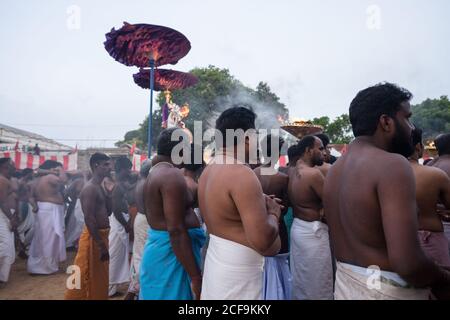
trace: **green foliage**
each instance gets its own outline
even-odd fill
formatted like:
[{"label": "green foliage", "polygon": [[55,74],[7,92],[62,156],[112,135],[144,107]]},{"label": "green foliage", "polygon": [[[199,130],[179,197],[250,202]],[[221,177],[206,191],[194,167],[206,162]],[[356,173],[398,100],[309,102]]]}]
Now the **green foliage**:
[{"label": "green foliage", "polygon": [[347,144],[351,142],[353,138],[353,135],[351,130],[351,126],[348,114],[344,114],[331,121],[329,117],[325,116],[319,118],[315,118],[311,121],[315,124],[320,125],[324,128],[324,132],[330,137],[330,142],[334,144]]},{"label": "green foliage", "polygon": [[450,132],[450,102],[447,96],[442,96],[438,99],[428,99],[417,105],[412,106],[412,113],[413,111],[412,121],[415,125],[423,130],[423,136],[424,140],[430,140],[435,138],[438,134]]}]

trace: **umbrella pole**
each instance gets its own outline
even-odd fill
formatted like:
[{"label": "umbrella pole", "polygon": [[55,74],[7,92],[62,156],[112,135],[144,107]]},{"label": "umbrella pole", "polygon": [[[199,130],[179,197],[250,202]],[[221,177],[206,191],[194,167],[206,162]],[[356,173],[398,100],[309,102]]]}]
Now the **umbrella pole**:
[{"label": "umbrella pole", "polygon": [[152,124],[153,98],[154,78],[154,73],[155,61],[152,57],[150,60],[150,109],[148,127],[148,159],[152,158],[151,157],[152,136]]}]

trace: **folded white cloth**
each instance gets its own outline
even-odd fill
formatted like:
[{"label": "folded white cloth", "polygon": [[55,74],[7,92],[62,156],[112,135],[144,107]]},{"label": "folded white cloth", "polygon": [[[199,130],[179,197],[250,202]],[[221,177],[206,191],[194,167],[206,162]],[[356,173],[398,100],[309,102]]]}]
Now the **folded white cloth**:
[{"label": "folded white cloth", "polygon": [[64,206],[62,205],[46,202],[38,202],[38,211],[35,217],[34,233],[29,252],[29,256],[27,264],[28,272],[34,274],[50,274],[59,271],[59,263],[66,260],[66,252],[64,232]]},{"label": "folded white cloth", "polygon": [[262,299],[264,257],[254,250],[248,247],[235,242],[218,237],[214,235],[210,234],[210,238],[206,256],[203,276],[201,300],[258,300]]},{"label": "folded white cloth", "polygon": [[295,218],[293,222],[290,235],[291,237],[291,250],[290,263],[293,280],[292,295],[292,299],[299,300],[333,300],[333,277],[332,262],[328,230],[328,226],[320,221],[309,222]]},{"label": "folded white cloth", "polygon": [[335,287],[335,299],[338,300],[429,300],[430,294],[430,288],[425,288],[418,289],[410,286],[396,273],[373,269],[365,268],[344,263],[337,262],[337,267]]},{"label": "folded white cloth", "polygon": [[130,271],[131,279],[129,288],[129,292],[138,293],[140,289],[139,282],[139,271],[142,259],[143,250],[148,236],[148,231],[150,227],[147,221],[146,215],[138,212],[134,221],[134,234],[133,251],[131,267]]}]

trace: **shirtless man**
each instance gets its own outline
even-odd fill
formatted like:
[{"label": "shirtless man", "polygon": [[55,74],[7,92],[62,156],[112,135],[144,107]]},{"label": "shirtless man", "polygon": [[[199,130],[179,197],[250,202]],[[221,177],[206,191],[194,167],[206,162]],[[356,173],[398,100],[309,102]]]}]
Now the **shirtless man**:
[{"label": "shirtless man", "polygon": [[325,149],[320,139],[314,136],[306,136],[298,144],[300,158],[297,162],[295,174],[290,175],[288,194],[290,202],[293,208],[294,220],[291,231],[291,271],[293,275],[293,285],[292,298],[300,300],[328,300],[333,299],[333,277],[331,256],[327,225],[323,222],[322,209],[322,204],[324,177],[318,167],[322,166],[325,153]]},{"label": "shirtless man", "polygon": [[321,140],[325,149],[325,154],[324,158],[323,163],[322,165],[317,167],[322,173],[323,174],[325,178],[331,166],[330,161],[331,163],[331,155],[330,150],[328,146],[330,142],[330,141],[329,137],[325,134],[323,133],[322,133],[314,135],[317,137]]},{"label": "shirtless man", "polygon": [[142,163],[139,175],[139,178],[136,184],[134,197],[138,211],[134,220],[133,229],[134,237],[131,263],[130,282],[127,295],[125,296],[124,300],[136,300],[139,296],[140,289],[139,276],[140,276],[139,272],[142,259],[142,256],[145,244],[148,237],[149,225],[147,221],[144,200],[144,189],[149,172],[152,166],[151,160],[147,160]]},{"label": "shirtless man", "polygon": [[413,127],[409,119],[412,115],[410,103],[411,93],[390,83],[382,83],[359,92],[350,105],[350,118],[355,139],[349,146],[348,150],[333,166],[328,173],[324,189],[324,210],[330,230],[332,244],[337,261],[337,267],[335,287],[335,299],[428,299],[430,291],[426,287],[433,287],[437,297],[448,297],[450,280],[449,272],[439,267],[426,257],[420,246],[417,234],[418,228],[414,174],[406,158],[413,152],[412,135]]},{"label": "shirtless man", "polygon": [[210,235],[204,270],[202,298],[207,300],[214,299],[247,299],[254,300],[262,298],[263,269],[264,256],[273,256],[279,253],[281,245],[278,232],[278,228],[281,209],[277,201],[264,194],[260,183],[254,172],[243,161],[238,159],[241,149],[245,149],[245,158],[249,159],[250,137],[241,138],[227,144],[226,131],[247,130],[255,128],[255,121],[256,115],[250,110],[240,106],[231,108],[223,112],[216,121],[216,130],[222,134],[224,148],[217,150],[212,162],[207,166],[199,180],[199,187],[198,192],[200,209]]},{"label": "shirtless man", "polygon": [[[442,170],[450,177],[450,133],[446,134],[442,134],[437,137],[435,141],[435,145],[437,149],[439,156],[431,165]],[[440,205],[438,212],[442,218],[444,227],[444,231],[448,240],[450,247],[450,210],[445,210]]]},{"label": "shirtless man", "polygon": [[[274,170],[273,164],[270,160],[272,156],[272,139],[278,139],[279,149],[275,150],[278,158],[285,140],[280,137],[275,137],[270,134],[261,140],[261,147],[265,156],[267,156],[267,161],[260,167],[253,170],[261,184],[264,194],[269,195],[273,195],[277,198],[282,200],[282,204],[284,208],[280,217],[279,224],[279,233],[281,244],[280,252],[275,257],[265,257],[264,274],[264,295],[263,300],[290,300],[291,296],[291,274],[289,268],[289,252],[288,235],[284,217],[288,209],[288,188],[289,178],[287,174]],[[263,169],[269,169],[275,174],[262,174]]]},{"label": "shirtless man", "polygon": [[419,160],[423,155],[422,130],[417,128],[413,130],[413,143],[415,147],[414,153],[409,158],[414,172],[416,184],[416,196],[418,208],[419,238],[422,248],[427,256],[437,264],[450,267],[450,261],[448,241],[444,233],[443,225],[440,217],[436,212],[437,205],[439,202],[444,204],[445,208],[450,209],[450,177],[443,171],[437,168],[424,166],[419,164]]},{"label": "shirtless man", "polygon": [[10,180],[15,171],[14,163],[12,162],[10,158],[0,158],[0,287],[2,286],[8,281],[11,267],[15,260],[14,232],[17,227],[17,216],[11,212],[10,200],[13,192]]},{"label": "shirtless man", "polygon": [[121,157],[115,160],[115,173],[116,183],[112,193],[113,215],[110,216],[109,253],[110,257],[109,268],[110,285],[109,292],[110,297],[115,295],[119,286],[124,283],[129,282],[130,278],[130,274],[129,255],[130,251],[129,244],[129,235],[132,230],[131,221],[129,214],[129,205],[127,199],[127,195],[131,186],[129,182],[131,175],[132,162],[126,157]]},{"label": "shirtless man", "polygon": [[171,140],[172,135],[178,128],[164,129],[158,138],[157,147],[157,155],[152,161],[152,166],[144,188],[146,214],[150,229],[148,242],[144,249],[141,265],[140,284],[140,299],[149,300],[159,299],[164,300],[182,299],[189,300],[194,298],[199,299],[201,290],[200,251],[205,239],[204,233],[192,209],[192,203],[189,199],[189,193],[186,182],[181,170],[174,165],[171,155],[174,148],[180,142]]},{"label": "shirtless man", "polygon": [[109,274],[109,265],[108,236],[110,227],[108,218],[111,213],[111,198],[105,190],[103,186],[103,181],[106,177],[110,177],[112,168],[110,158],[102,153],[94,153],[90,159],[90,166],[93,174],[92,179],[85,184],[80,194],[80,199],[85,222],[85,226],[79,240],[77,255],[73,264],[80,268],[81,276],[81,288],[68,288],[65,295],[66,300],[108,300]]},{"label": "shirtless man", "polygon": [[66,250],[64,232],[64,190],[67,179],[61,163],[51,160],[47,160],[39,167],[44,170],[48,170],[50,174],[39,177],[34,185],[32,197],[36,201],[38,210],[36,214],[34,233],[29,252],[29,258],[27,262],[27,269],[30,274],[51,274],[59,271],[59,263],[66,260]]}]

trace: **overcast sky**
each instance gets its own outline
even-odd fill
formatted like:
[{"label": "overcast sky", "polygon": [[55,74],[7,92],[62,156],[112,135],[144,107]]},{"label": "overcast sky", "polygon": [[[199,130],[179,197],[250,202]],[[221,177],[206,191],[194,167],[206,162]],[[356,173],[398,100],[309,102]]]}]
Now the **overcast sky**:
[{"label": "overcast sky", "polygon": [[123,66],[110,57],[104,48],[105,34],[113,27],[119,28],[123,21],[164,25],[180,31],[191,41],[192,49],[177,65],[167,67],[183,71],[210,65],[229,69],[233,76],[254,89],[259,81],[265,81],[289,108],[291,116],[307,119],[324,115],[334,117],[348,111],[350,101],[360,89],[382,81],[395,82],[411,90],[415,96],[413,103],[450,94],[450,0],[403,0],[387,1],[345,0],[341,1],[327,0],[306,1],[292,0],[267,1],[263,0],[190,1],[158,0],[107,1],[99,0],[46,1],[0,0],[0,122],[44,135],[72,146],[110,146],[127,131],[136,128],[148,112],[149,93],[133,84],[132,75],[137,68]]}]

